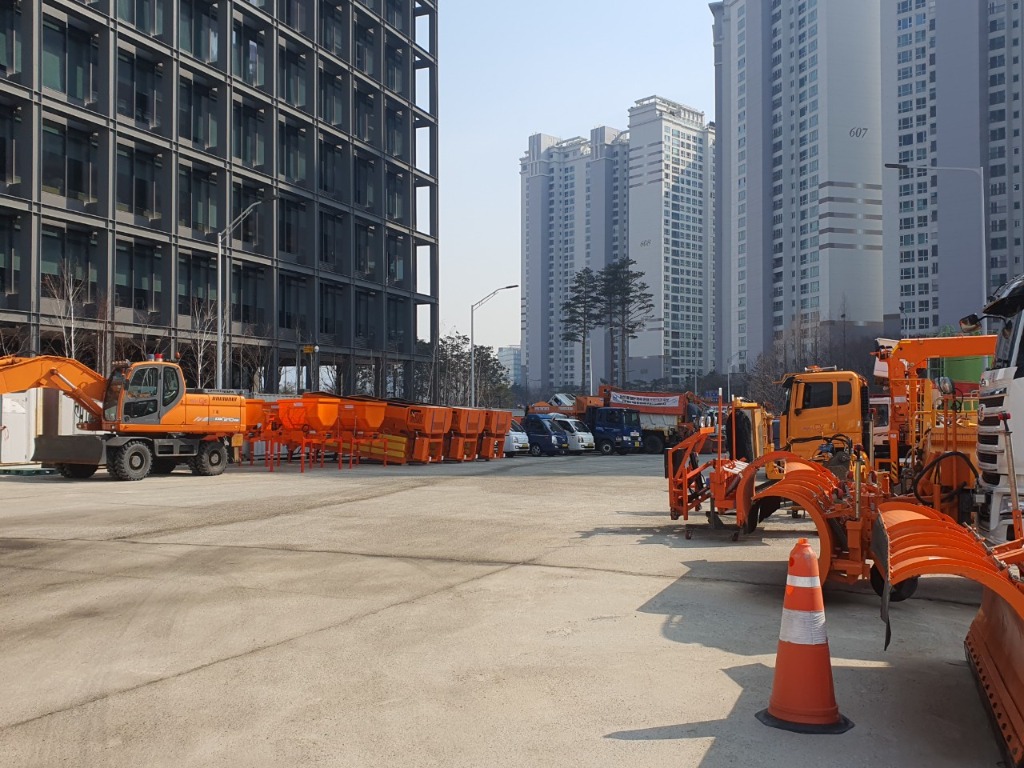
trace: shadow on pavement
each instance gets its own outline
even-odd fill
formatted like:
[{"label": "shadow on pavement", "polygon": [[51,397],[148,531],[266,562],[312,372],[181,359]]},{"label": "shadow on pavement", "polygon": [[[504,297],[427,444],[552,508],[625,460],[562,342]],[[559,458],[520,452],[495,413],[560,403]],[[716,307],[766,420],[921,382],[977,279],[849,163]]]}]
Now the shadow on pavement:
[{"label": "shadow on pavement", "polygon": [[[836,666],[832,669],[840,712],[855,722],[854,730],[839,736],[800,735],[766,727],[756,720],[754,714],[768,705],[774,670],[760,663],[732,667],[723,671],[741,690],[730,713],[721,719],[698,722],[669,723],[653,727],[611,732],[604,738],[625,741],[644,741],[714,739],[699,764],[703,768],[738,765],[822,766],[839,765],[880,765],[963,766],[996,765],[999,755],[994,742],[987,744],[983,754],[977,753],[978,729],[988,727],[979,704],[959,699],[965,685],[969,685],[970,673],[966,665],[941,665],[922,660],[904,660],[900,676],[916,683],[900,687],[898,696],[891,696],[894,680],[893,669]],[[885,722],[891,727],[870,730],[865,723]]]}]

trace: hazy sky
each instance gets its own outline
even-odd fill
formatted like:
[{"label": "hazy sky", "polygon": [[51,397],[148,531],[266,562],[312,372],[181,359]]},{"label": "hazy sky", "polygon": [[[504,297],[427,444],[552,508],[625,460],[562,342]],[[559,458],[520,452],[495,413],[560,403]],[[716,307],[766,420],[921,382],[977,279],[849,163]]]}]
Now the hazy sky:
[{"label": "hazy sky", "polygon": [[[586,135],[598,124],[627,129],[629,107],[637,100],[654,94],[698,108],[713,120],[714,100],[712,17],[706,2],[695,0],[637,0],[631,3],[602,0],[525,0],[499,4],[486,0],[444,0],[439,3],[440,239],[440,315],[442,336],[456,330],[469,335],[471,305],[497,287],[520,282],[520,161],[532,133],[547,133],[564,139]],[[476,313],[475,343],[494,347],[520,343],[519,289],[501,292]]]}]

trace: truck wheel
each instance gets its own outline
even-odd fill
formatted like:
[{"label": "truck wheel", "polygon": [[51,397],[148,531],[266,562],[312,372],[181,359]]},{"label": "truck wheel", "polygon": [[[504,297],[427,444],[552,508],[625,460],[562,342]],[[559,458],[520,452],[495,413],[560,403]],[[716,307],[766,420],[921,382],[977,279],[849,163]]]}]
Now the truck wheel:
[{"label": "truck wheel", "polygon": [[61,476],[67,479],[87,479],[93,476],[98,469],[98,465],[74,464],[68,464],[60,463],[55,466]]},{"label": "truck wheel", "polygon": [[643,438],[643,445],[647,453],[652,454],[660,454],[663,452],[665,445],[664,440],[659,434],[652,434]]},{"label": "truck wheel", "polygon": [[540,457],[542,452],[540,446],[536,444],[531,444],[529,451],[530,455],[534,457]]},{"label": "truck wheel", "polygon": [[193,474],[203,476],[216,476],[222,474],[226,468],[227,462],[227,450],[220,441],[205,441],[200,444],[197,455],[191,460],[190,464]]},{"label": "truck wheel", "polygon": [[[912,577],[908,579],[892,585],[890,596],[891,602],[900,602],[909,598],[916,592],[919,581],[919,577]],[[882,575],[876,565],[872,565],[870,572],[870,578],[871,586],[878,596],[882,596],[884,589],[885,578]]]},{"label": "truck wheel", "polygon": [[614,450],[614,446],[612,442],[608,440],[602,440],[598,442],[597,449],[599,453],[605,456],[611,455]]},{"label": "truck wheel", "polygon": [[150,474],[152,467],[152,454],[147,443],[140,441],[132,441],[117,449],[108,468],[117,480],[134,481],[142,480]]},{"label": "truck wheel", "polygon": [[174,471],[178,464],[177,459],[169,458],[154,458],[153,462],[152,473],[154,475],[169,475]]},{"label": "truck wheel", "polygon": [[620,455],[624,456],[629,454],[629,449],[623,448],[619,448],[616,452]]}]

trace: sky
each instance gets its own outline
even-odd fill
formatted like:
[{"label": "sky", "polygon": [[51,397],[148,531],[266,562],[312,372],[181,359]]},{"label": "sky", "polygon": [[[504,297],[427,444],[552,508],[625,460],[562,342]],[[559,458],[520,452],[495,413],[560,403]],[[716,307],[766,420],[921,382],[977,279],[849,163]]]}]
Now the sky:
[{"label": "sky", "polygon": [[[470,306],[498,287],[521,282],[519,162],[533,133],[543,133],[564,139],[586,135],[599,124],[627,129],[629,107],[637,100],[654,94],[701,110],[713,121],[714,76],[711,15],[707,2],[696,0],[638,0],[632,3],[603,0],[525,0],[501,4],[486,0],[442,0],[438,11],[439,103],[439,155],[440,333],[470,333]],[[520,291],[504,290],[475,312],[475,344],[502,347],[520,343]]]}]

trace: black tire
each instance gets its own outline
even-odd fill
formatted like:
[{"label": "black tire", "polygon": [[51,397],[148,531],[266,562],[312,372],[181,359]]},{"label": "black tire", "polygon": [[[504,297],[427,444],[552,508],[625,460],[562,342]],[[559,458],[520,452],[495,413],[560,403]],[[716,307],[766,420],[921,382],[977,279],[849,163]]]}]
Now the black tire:
[{"label": "black tire", "polygon": [[619,455],[624,456],[629,454],[629,449],[623,448],[618,448],[620,449],[616,449],[616,451]]},{"label": "black tire", "polygon": [[[890,602],[901,602],[909,598],[916,592],[919,582],[919,577],[913,577],[892,585],[890,593]],[[882,596],[884,588],[885,580],[877,566],[873,564],[870,571],[870,578],[871,586],[878,596]]]},{"label": "black tire", "polygon": [[66,479],[87,479],[92,477],[98,469],[98,465],[76,464],[64,464],[62,463],[55,466],[60,475]]},{"label": "black tire", "polygon": [[614,451],[614,446],[612,442],[608,440],[600,440],[597,445],[597,451],[602,455],[607,456],[611,455]]},{"label": "black tire", "polygon": [[653,434],[643,439],[644,448],[648,454],[660,454],[664,451],[665,445],[664,439],[659,434]]},{"label": "black tire", "polygon": [[227,448],[219,441],[205,441],[200,444],[197,455],[191,460],[190,464],[193,474],[201,476],[218,476],[225,471],[228,461]]},{"label": "black tire", "polygon": [[172,473],[178,465],[178,460],[173,458],[154,458],[151,474],[156,475],[168,475]]},{"label": "black tire", "polygon": [[153,458],[149,445],[142,441],[132,441],[122,446],[114,452],[112,459],[108,464],[108,469],[116,479],[124,481],[140,481],[149,475],[152,469]]},{"label": "black tire", "polygon": [[531,444],[529,451],[530,455],[534,457],[539,457],[542,453],[540,446],[536,444]]}]

